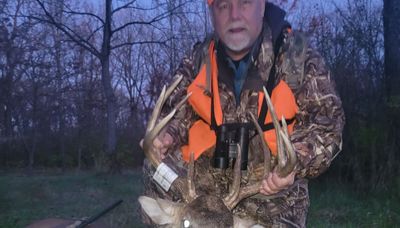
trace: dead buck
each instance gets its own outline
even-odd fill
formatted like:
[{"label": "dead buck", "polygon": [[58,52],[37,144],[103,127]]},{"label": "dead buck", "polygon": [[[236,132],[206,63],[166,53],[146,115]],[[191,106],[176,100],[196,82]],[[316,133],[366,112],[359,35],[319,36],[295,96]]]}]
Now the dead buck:
[{"label": "dead buck", "polygon": [[[168,227],[258,227],[263,227],[250,219],[243,219],[233,215],[232,210],[241,200],[254,195],[258,193],[263,179],[270,172],[270,152],[263,138],[263,133],[254,115],[249,113],[258,133],[262,138],[262,144],[264,156],[264,172],[257,177],[258,182],[241,187],[240,152],[237,153],[237,157],[233,172],[233,179],[229,192],[224,198],[211,195],[197,195],[194,183],[194,170],[195,172],[193,153],[190,157],[190,161],[188,165],[188,173],[187,177],[178,177],[165,181],[171,184],[172,191],[178,191],[183,197],[183,203],[173,202],[159,198],[155,199],[145,196],[140,196],[139,201],[143,210],[152,220],[156,225],[164,225]],[[160,169],[168,169],[159,156],[153,149],[153,141],[167,123],[171,120],[178,109],[187,99],[191,95],[189,94],[165,117],[156,124],[163,106],[167,99],[175,88],[180,82],[182,78],[178,78],[168,89],[164,87],[160,96],[156,104],[146,130],[143,145],[143,149],[146,157],[152,165],[157,169],[156,174]],[[267,100],[267,104],[271,114],[276,131],[277,142],[278,146],[278,171],[281,176],[286,176],[293,170],[296,163],[296,158],[293,147],[289,140],[286,123],[282,117],[282,128],[280,125],[267,91],[264,89],[265,96]],[[169,187],[168,185],[164,190],[168,191]]]}]

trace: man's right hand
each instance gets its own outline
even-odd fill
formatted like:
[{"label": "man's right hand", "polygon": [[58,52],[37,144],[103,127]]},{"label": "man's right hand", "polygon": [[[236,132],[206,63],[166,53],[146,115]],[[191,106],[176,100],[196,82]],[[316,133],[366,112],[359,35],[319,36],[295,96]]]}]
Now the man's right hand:
[{"label": "man's right hand", "polygon": [[[154,140],[153,143],[154,151],[158,153],[161,159],[164,159],[168,150],[172,145],[173,143],[173,139],[171,135],[165,132],[161,132]],[[140,142],[140,145],[143,149],[143,138]]]}]

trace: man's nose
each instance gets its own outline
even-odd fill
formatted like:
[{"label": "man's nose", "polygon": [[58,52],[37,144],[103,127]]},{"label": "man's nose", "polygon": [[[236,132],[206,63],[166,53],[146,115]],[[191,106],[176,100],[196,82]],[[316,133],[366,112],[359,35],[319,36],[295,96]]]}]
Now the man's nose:
[{"label": "man's nose", "polygon": [[231,13],[230,11],[231,17],[232,20],[237,20],[241,18],[241,13],[240,4],[238,3],[233,3],[231,7]]}]

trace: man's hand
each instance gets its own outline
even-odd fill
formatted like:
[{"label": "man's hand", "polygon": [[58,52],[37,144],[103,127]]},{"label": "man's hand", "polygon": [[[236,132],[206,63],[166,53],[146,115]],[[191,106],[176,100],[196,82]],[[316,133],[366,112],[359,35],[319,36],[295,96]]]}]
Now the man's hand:
[{"label": "man's hand", "polygon": [[[164,159],[168,150],[172,145],[173,144],[173,140],[172,136],[164,131],[163,131],[154,139],[153,144],[154,149],[159,155],[161,159]],[[140,145],[143,149],[143,138],[140,142]]]},{"label": "man's hand", "polygon": [[275,169],[274,171],[269,173],[269,174],[262,182],[260,193],[267,195],[271,195],[276,193],[282,190],[286,189],[294,183],[295,173],[295,172],[290,173],[287,177],[279,177],[279,176]]}]

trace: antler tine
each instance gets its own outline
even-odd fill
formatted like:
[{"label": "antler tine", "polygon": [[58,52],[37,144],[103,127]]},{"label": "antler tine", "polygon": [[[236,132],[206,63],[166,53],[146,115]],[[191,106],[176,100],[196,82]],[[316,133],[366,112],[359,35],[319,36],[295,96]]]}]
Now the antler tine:
[{"label": "antler tine", "polygon": [[158,118],[164,104],[166,100],[181,81],[183,78],[183,76],[179,76],[168,88],[167,90],[165,85],[164,85],[162,90],[156,103],[154,108],[146,130],[146,132],[152,130]]},{"label": "antler tine", "polygon": [[284,152],[284,147],[283,149],[282,141],[280,133],[281,129],[279,121],[274,108],[270,97],[265,87],[263,87],[264,93],[267,103],[268,109],[270,112],[271,118],[275,129],[276,137],[277,148],[278,156],[278,166],[280,167],[284,167],[286,164],[286,160]]},{"label": "antler tine", "polygon": [[[274,108],[272,104],[271,99],[268,94],[264,86],[264,92],[267,103],[268,108],[270,112],[276,132],[276,138],[278,154],[278,172],[279,176],[285,177],[286,176],[293,171],[297,161],[297,158],[295,154],[294,149],[289,139],[289,136],[287,128],[287,124],[284,117],[282,115],[282,121],[283,129],[281,128]],[[287,151],[287,155],[286,156],[285,151]],[[285,149],[286,146],[286,150]]]},{"label": "antler tine", "polygon": [[286,148],[287,154],[287,162],[286,166],[280,168],[280,175],[285,176],[286,176],[291,173],[294,169],[296,165],[297,161],[297,157],[292,144],[289,139],[287,124],[284,118],[282,118],[282,123],[284,131],[281,131],[280,134],[283,140],[284,144]]},{"label": "antler tine", "polygon": [[239,195],[241,178],[241,148],[239,144],[237,144],[237,156],[234,168],[233,175],[234,178],[232,183],[232,187],[228,195],[223,200],[226,206],[230,209],[234,208],[233,203],[235,202]]},{"label": "antler tine", "polygon": [[249,113],[257,131],[261,139],[263,152],[264,154],[264,177],[266,177],[269,173],[271,169],[271,156],[270,151],[265,141],[263,132],[256,118],[253,113],[249,112],[247,113]]},{"label": "antler tine", "polygon": [[154,127],[157,120],[161,111],[163,105],[165,101],[164,102],[165,98],[166,86],[164,85],[158,98],[155,105],[150,118],[148,122],[146,130],[146,134],[151,131]]},{"label": "antler tine", "polygon": [[173,91],[174,91],[177,86],[181,81],[183,78],[183,76],[181,75],[179,76],[178,76],[176,80],[170,85],[166,91],[165,96],[166,98],[170,96]]},{"label": "antler tine", "polygon": [[190,161],[188,167],[188,174],[187,178],[188,184],[188,201],[190,202],[197,198],[197,196],[193,179],[194,179],[194,154],[192,151],[190,154]]},{"label": "antler tine", "polygon": [[150,153],[151,148],[154,140],[167,123],[172,119],[176,112],[187,100],[191,94],[187,94],[174,108],[174,109],[157,124],[156,123],[157,119],[158,119],[161,112],[163,106],[167,98],[181,81],[183,77],[178,77],[169,87],[168,89],[164,86],[160,95],[157,101],[147,126],[146,132],[143,143],[143,149],[146,156],[155,168],[159,166],[161,162],[157,154]]},{"label": "antler tine", "polygon": [[255,117],[250,111],[249,113],[258,133],[261,138],[263,152],[264,154],[264,172],[262,177],[260,177],[260,182],[257,182],[253,184],[245,186],[240,189],[239,194],[235,197],[237,198],[232,198],[231,200],[226,202],[226,206],[230,209],[233,209],[242,199],[247,198],[256,194],[259,193],[262,179],[269,174],[271,167],[270,162],[271,158],[270,155],[270,151],[265,141],[261,127]]}]

